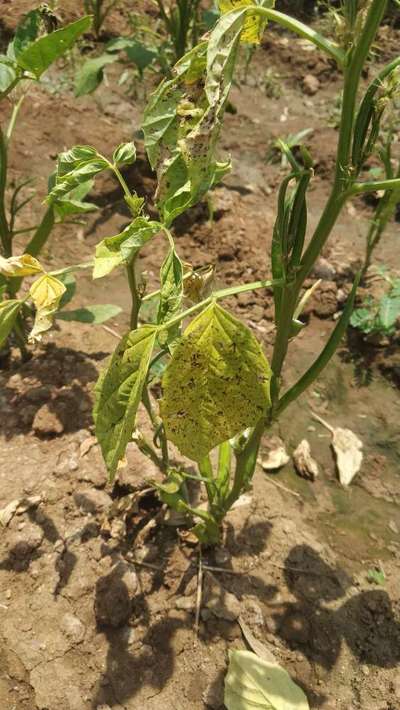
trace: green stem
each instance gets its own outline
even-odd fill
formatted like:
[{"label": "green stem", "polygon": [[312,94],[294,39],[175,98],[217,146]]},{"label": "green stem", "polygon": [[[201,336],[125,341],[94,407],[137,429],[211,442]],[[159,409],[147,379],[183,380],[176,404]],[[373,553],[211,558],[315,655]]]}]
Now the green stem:
[{"label": "green stem", "polygon": [[136,267],[136,255],[126,267],[127,273],[128,281],[131,294],[131,300],[132,302],[130,320],[130,326],[131,330],[137,329],[138,323],[138,319],[141,301],[138,292],[136,280],[135,265]]},{"label": "green stem", "polygon": [[224,503],[224,508],[227,512],[239,497],[243,491],[249,485],[254,473],[257,461],[257,458],[262,436],[265,428],[265,420],[261,419],[252,432],[246,444],[241,452],[236,455],[236,466],[232,488]]},{"label": "green stem", "polygon": [[256,6],[249,6],[248,13],[252,15],[257,14],[261,15],[287,29],[293,32],[299,36],[308,40],[335,59],[339,66],[343,66],[345,62],[345,54],[341,48],[336,44],[330,41],[311,28],[299,21],[283,13],[267,8]]},{"label": "green stem", "polygon": [[8,160],[7,149],[7,142],[0,126],[0,237],[3,255],[7,258],[12,255],[11,237],[8,223],[6,215],[5,198],[7,179],[7,164]]},{"label": "green stem", "polygon": [[400,178],[393,178],[393,179],[360,183],[355,183],[349,188],[348,195],[356,195],[375,191],[384,190],[392,190],[390,191],[400,190]]},{"label": "green stem", "polygon": [[26,95],[22,95],[16,104],[14,105],[11,117],[8,126],[6,134],[6,139],[8,145],[10,141],[15,127],[15,126],[19,111]]}]

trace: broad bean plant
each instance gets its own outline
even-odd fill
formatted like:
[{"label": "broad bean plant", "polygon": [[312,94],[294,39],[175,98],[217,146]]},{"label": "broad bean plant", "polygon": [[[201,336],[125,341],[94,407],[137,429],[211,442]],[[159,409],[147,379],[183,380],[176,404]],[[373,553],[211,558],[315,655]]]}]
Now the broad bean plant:
[{"label": "broad bean plant", "polygon": [[[344,0],[341,17],[340,41],[335,42],[273,7],[273,0],[256,4],[249,0],[219,0],[220,18],[210,33],[176,63],[172,76],[159,85],[145,109],[143,125],[146,152],[158,179],[156,197],[160,219],[150,219],[143,200],[128,188],[119,167],[135,159],[134,144],[119,145],[110,161],[87,146],[78,146],[60,157],[57,179],[49,200],[58,199],[100,170],[111,169],[120,181],[131,216],[130,224],[119,234],[103,240],[96,247],[93,278],[105,277],[115,268],[124,266],[132,298],[130,329],[121,340],[96,386],[94,416],[96,431],[111,481],[116,475],[132,438],[165,474],[164,482],[157,485],[162,500],[194,521],[193,532],[202,543],[215,544],[220,540],[222,521],[233,504],[251,484],[263,433],[316,379],[332,357],[348,325],[353,306],[357,279],[341,316],[322,350],[297,382],[283,388],[283,370],[288,349],[304,326],[300,317],[308,294],[303,287],[347,200],[366,191],[398,189],[399,177],[370,182],[360,181],[360,171],[380,130],[375,87],[379,87],[381,101],[386,79],[400,66],[400,57],[383,69],[360,101],[360,79],[387,6],[385,0]],[[313,178],[313,162],[304,148],[301,163],[288,150],[289,172],[279,188],[271,251],[271,279],[214,290],[203,274],[187,270],[178,254],[171,229],[175,218],[200,201],[230,169],[230,160],[219,160],[217,149],[241,43],[257,43],[271,21],[309,41],[335,61],[343,76],[343,97],[335,169],[330,192],[316,228],[307,234],[308,189]],[[272,288],[275,310],[275,341],[270,364],[252,331],[221,304],[226,297],[258,288],[268,296]],[[140,270],[139,251],[158,235],[165,239],[166,255],[160,269],[160,290],[148,294]],[[192,507],[187,484],[193,476],[205,486],[209,507]],[[154,430],[153,442],[146,439],[137,422],[137,411],[143,404]],[[162,372],[162,394],[157,402],[150,386],[155,372]],[[170,444],[198,468],[174,463]],[[155,318],[146,318],[148,300],[157,303]]]}]

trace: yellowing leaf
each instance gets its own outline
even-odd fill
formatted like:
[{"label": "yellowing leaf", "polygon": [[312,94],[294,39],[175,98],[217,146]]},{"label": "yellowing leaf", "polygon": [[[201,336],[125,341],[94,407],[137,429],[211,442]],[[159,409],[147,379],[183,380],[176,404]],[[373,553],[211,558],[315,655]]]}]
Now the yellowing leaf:
[{"label": "yellowing leaf", "polygon": [[4,258],[0,256],[0,273],[7,277],[21,277],[43,272],[43,269],[38,260],[29,254],[24,254],[17,257]]},{"label": "yellowing leaf", "polygon": [[29,341],[36,341],[41,339],[42,333],[46,331],[52,326],[54,316],[58,308],[61,299],[66,290],[65,285],[58,279],[48,274],[44,274],[32,284],[29,292],[36,309],[36,313],[34,325],[29,337]]},{"label": "yellowing leaf", "polygon": [[101,374],[96,387],[96,394],[95,405],[93,414],[96,428],[96,433],[111,480],[113,479],[119,463],[124,456],[126,447],[132,437],[132,433],[134,429],[137,409],[141,399],[143,386],[147,375],[150,359],[154,346],[157,331],[154,327],[144,326],[127,334],[117,346],[107,370]]},{"label": "yellowing leaf", "polygon": [[[256,13],[249,12],[246,17],[240,39],[241,43],[259,44],[261,40],[263,32],[267,23],[267,19]],[[275,4],[275,0],[267,0],[267,2],[257,2],[257,0],[219,0],[219,8],[222,15],[232,11],[242,9],[250,6],[261,5],[269,8],[273,8]]]},{"label": "yellowing leaf", "polygon": [[224,702],[227,710],[311,710],[308,701],[302,689],[294,683],[286,670],[277,663],[266,661],[250,651],[231,651],[229,655],[229,666],[227,675],[225,679],[225,687]]},{"label": "yellowing leaf", "polygon": [[163,382],[164,397],[161,403],[161,414],[168,438],[176,444],[182,453],[196,461],[202,460],[211,449],[247,428],[255,425],[266,411],[270,404],[269,393],[270,368],[258,342],[247,327],[216,304],[213,303],[188,326],[182,339],[176,347],[172,358],[164,373]]}]

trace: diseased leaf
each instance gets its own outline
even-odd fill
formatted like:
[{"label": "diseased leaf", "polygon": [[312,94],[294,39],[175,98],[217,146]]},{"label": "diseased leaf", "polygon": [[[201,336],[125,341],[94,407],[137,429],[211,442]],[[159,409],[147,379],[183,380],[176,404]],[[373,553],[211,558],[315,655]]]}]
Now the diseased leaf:
[{"label": "diseased leaf", "polygon": [[224,702],[227,710],[253,710],[253,708],[260,710],[311,710],[308,701],[302,689],[295,684],[285,669],[276,663],[262,659],[250,651],[236,651],[229,651],[229,666],[225,681],[225,687]]},{"label": "diseased leaf", "polygon": [[58,279],[53,276],[46,274],[42,274],[32,285],[29,292],[36,309],[34,325],[29,337],[29,342],[39,341],[43,333],[47,331],[52,326],[55,313],[56,313],[63,295],[66,291],[65,285]]},{"label": "diseased leaf", "polygon": [[[241,34],[240,40],[242,43],[259,44],[261,40],[263,32],[267,23],[267,19],[256,13],[247,12],[246,16]],[[276,0],[218,0],[218,3],[221,14],[229,13],[235,10],[251,6],[258,5],[273,9]]]},{"label": "diseased leaf", "polygon": [[103,79],[104,71],[103,72],[105,66],[116,61],[116,57],[109,54],[103,54],[101,56],[89,59],[80,67],[76,75],[74,85],[74,92],[76,97],[78,97],[89,94],[95,91]]},{"label": "diseased leaf", "polygon": [[37,10],[33,10],[28,12],[17,27],[14,38],[8,49],[8,54],[14,58],[18,59],[22,52],[38,38],[41,26],[41,13]]},{"label": "diseased leaf", "polygon": [[181,452],[196,461],[200,461],[217,445],[231,438],[248,427],[254,426],[266,412],[270,404],[269,392],[270,368],[259,344],[248,328],[216,304],[213,303],[188,326],[182,339],[177,345],[163,378],[163,399],[161,403],[161,414],[168,438],[177,445]]},{"label": "diseased leaf", "polygon": [[57,314],[57,318],[66,321],[76,321],[86,323],[100,324],[118,315],[122,310],[120,307],[112,304],[101,304],[97,305],[92,305],[69,311],[62,311]]},{"label": "diseased leaf", "polygon": [[113,162],[117,165],[125,165],[130,164],[135,162],[136,158],[136,148],[134,142],[128,142],[119,145],[115,150],[113,154]]},{"label": "diseased leaf", "polygon": [[53,32],[38,39],[30,44],[18,54],[17,59],[18,64],[24,69],[32,73],[38,79],[50,65],[72,47],[77,38],[90,28],[91,22],[91,17],[87,16],[80,19],[59,30]]},{"label": "diseased leaf", "polygon": [[89,180],[82,183],[68,193],[63,197],[54,202],[54,208],[58,216],[63,220],[68,216],[75,214],[83,214],[94,211],[98,209],[97,205],[83,200],[93,187],[94,182],[93,180]]},{"label": "diseased leaf", "polygon": [[163,323],[174,315],[179,309],[182,301],[183,291],[183,266],[181,261],[175,250],[171,249],[168,254],[163,263],[160,272],[160,281],[161,285],[159,306],[157,320],[159,324]]},{"label": "diseased leaf", "polygon": [[4,344],[14,325],[23,301],[14,299],[12,300],[7,300],[0,302],[0,347]]},{"label": "diseased leaf", "polygon": [[95,176],[102,171],[110,167],[108,162],[93,149],[89,146],[78,146],[73,149],[64,153],[59,156],[55,185],[48,194],[47,202],[57,202],[64,198],[69,193],[83,184],[86,184]]},{"label": "diseased leaf", "polygon": [[156,334],[156,328],[149,326],[144,326],[127,334],[118,345],[107,369],[100,377],[96,386],[95,397],[95,405],[93,414],[96,428],[96,433],[111,480],[114,478],[119,461],[123,458],[127,444],[131,439],[134,428],[137,409],[141,399],[143,386],[146,379],[151,356],[154,346]]},{"label": "diseased leaf", "polygon": [[[221,163],[217,160],[216,149],[226,102],[232,80],[238,44],[244,16],[243,11],[228,20],[223,17],[223,25],[229,25],[229,30],[221,32],[220,22],[213,32],[208,43],[203,42],[189,52],[175,65],[173,78],[163,82],[153,95],[146,109],[143,126],[145,145],[151,165],[157,170],[158,180],[157,203],[164,222],[168,225],[180,214],[203,198],[209,189],[220,180],[230,167],[229,162]],[[209,81],[213,81],[213,90],[209,90]],[[210,61],[210,47],[214,58]]]},{"label": "diseased leaf", "polygon": [[155,221],[151,221],[144,217],[137,217],[123,232],[115,236],[103,239],[96,247],[93,275],[94,279],[105,276],[122,263],[128,263],[142,247],[160,231],[161,227],[160,223]]},{"label": "diseased leaf", "polygon": [[22,254],[24,255],[5,258],[0,256],[0,273],[9,278],[12,277],[22,277],[43,272],[43,269],[38,260],[29,254]]}]

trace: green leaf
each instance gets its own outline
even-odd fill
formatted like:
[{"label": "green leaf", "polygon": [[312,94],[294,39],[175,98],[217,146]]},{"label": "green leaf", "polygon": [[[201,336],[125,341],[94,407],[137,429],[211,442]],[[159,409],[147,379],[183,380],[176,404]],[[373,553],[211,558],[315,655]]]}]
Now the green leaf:
[{"label": "green leaf", "polygon": [[19,56],[38,38],[41,27],[41,13],[37,10],[33,10],[26,15],[18,26],[13,40],[8,50],[8,54],[14,58],[18,59]]},{"label": "green leaf", "polygon": [[2,346],[10,333],[14,325],[23,302],[22,300],[7,300],[0,302],[0,346]]},{"label": "green leaf", "polygon": [[116,61],[116,57],[109,54],[104,54],[98,57],[89,59],[81,66],[76,75],[74,85],[74,92],[76,97],[78,97],[89,94],[95,91],[103,79],[104,71],[103,72],[105,66]]},{"label": "green leaf", "polygon": [[8,90],[11,86],[15,80],[17,76],[17,72],[18,68],[15,63],[3,55],[0,55],[0,96]]},{"label": "green leaf", "polygon": [[295,684],[285,669],[278,664],[264,660],[251,651],[235,651],[229,651],[229,666],[225,681],[225,687],[224,702],[227,710],[311,710],[308,701],[302,689]]},{"label": "green leaf", "polygon": [[136,159],[136,148],[134,142],[127,142],[119,145],[115,150],[113,154],[113,160],[114,164],[119,165],[125,165],[134,163]]},{"label": "green leaf", "polygon": [[122,310],[120,307],[112,304],[101,304],[97,305],[93,305],[69,311],[63,311],[57,314],[57,318],[66,321],[76,321],[86,323],[100,324],[118,315]]},{"label": "green leaf", "polygon": [[379,568],[373,568],[369,569],[367,574],[367,578],[369,582],[374,583],[378,585],[384,585],[386,581],[386,577],[384,571]]},{"label": "green leaf", "polygon": [[186,456],[199,462],[217,445],[233,437],[248,427],[254,426],[265,414],[270,405],[269,386],[271,370],[258,342],[247,327],[216,304],[213,303],[188,326],[182,339],[174,350],[172,359],[166,369],[163,379],[163,398],[160,409],[167,436]]},{"label": "green leaf", "polygon": [[71,48],[77,38],[90,28],[91,24],[91,17],[88,16],[80,19],[64,27],[38,39],[34,42],[30,44],[18,54],[17,59],[18,65],[27,71],[31,72],[38,79],[49,66]]},{"label": "green leaf", "polygon": [[[70,200],[70,193],[80,187],[83,192],[92,179],[100,172],[110,167],[107,160],[97,153],[96,149],[90,146],[82,145],[84,146],[77,146],[59,155],[55,183],[48,195],[47,201],[60,203],[62,199]],[[74,193],[79,195],[86,194],[79,191]]]},{"label": "green leaf", "polygon": [[374,330],[375,322],[375,314],[370,309],[366,308],[359,308],[354,310],[351,316],[350,320],[350,324],[353,328],[357,328],[367,334],[372,332]]},{"label": "green leaf", "polygon": [[136,412],[142,396],[142,391],[147,375],[156,335],[156,328],[149,326],[144,326],[127,334],[117,347],[107,369],[100,377],[96,386],[95,397],[94,417],[96,433],[111,480],[114,478],[119,461],[123,458],[127,444],[131,439],[135,424]]},{"label": "green leaf", "polygon": [[179,309],[181,305],[183,293],[183,266],[181,261],[175,250],[171,248],[161,267],[160,274],[160,281],[161,285],[159,306],[157,320],[159,324],[163,323],[172,317]]},{"label": "green leaf", "polygon": [[69,272],[58,275],[58,279],[65,285],[66,290],[62,296],[59,305],[59,309],[64,308],[73,298],[76,292],[76,280],[73,274]]},{"label": "green leaf", "polygon": [[54,204],[54,209],[61,220],[63,220],[67,217],[74,214],[85,214],[99,209],[96,204],[82,200],[91,190],[94,184],[94,180],[89,180],[82,183],[65,195],[65,197],[58,199]]},{"label": "green leaf", "polygon": [[125,50],[128,57],[137,67],[141,75],[144,71],[158,57],[158,53],[157,49],[148,47],[142,43],[135,40],[131,40],[129,45],[125,46]]},{"label": "green leaf", "polygon": [[379,320],[381,325],[385,330],[390,331],[395,326],[396,322],[400,315],[400,295],[393,297],[391,292],[383,296],[379,304]]},{"label": "green leaf", "polygon": [[137,217],[123,232],[115,236],[103,239],[96,247],[93,275],[94,279],[105,276],[122,263],[128,263],[142,247],[160,231],[161,227],[160,223],[155,221],[151,221],[144,217]]}]

